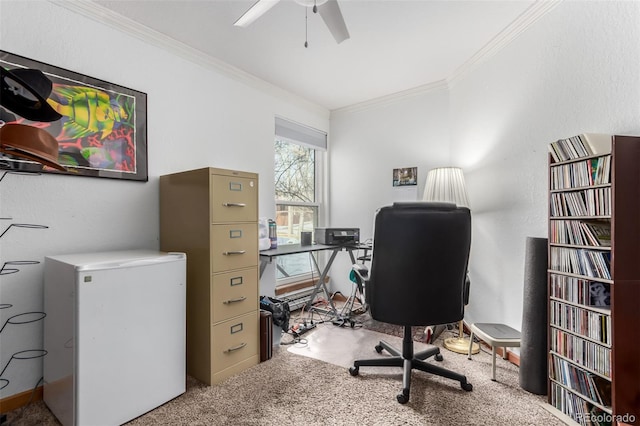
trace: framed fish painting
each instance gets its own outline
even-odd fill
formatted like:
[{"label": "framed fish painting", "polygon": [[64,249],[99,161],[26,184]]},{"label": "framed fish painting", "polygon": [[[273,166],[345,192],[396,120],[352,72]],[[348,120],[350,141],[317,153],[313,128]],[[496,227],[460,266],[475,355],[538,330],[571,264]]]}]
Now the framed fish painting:
[{"label": "framed fish painting", "polygon": [[[146,94],[138,91],[0,50],[1,93],[0,91],[0,169],[21,172],[50,173],[142,181],[148,181],[147,145]],[[19,136],[21,141],[12,140]]]}]

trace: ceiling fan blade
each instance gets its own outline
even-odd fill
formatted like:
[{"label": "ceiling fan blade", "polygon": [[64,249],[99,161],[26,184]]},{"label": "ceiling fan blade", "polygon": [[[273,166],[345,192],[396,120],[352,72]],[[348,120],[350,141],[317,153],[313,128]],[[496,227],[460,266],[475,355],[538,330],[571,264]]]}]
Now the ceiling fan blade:
[{"label": "ceiling fan blade", "polygon": [[274,6],[281,0],[258,0],[255,4],[242,15],[234,24],[234,26],[244,27],[248,26]]},{"label": "ceiling fan blade", "polygon": [[337,43],[340,43],[345,40],[350,38],[346,25],[339,6],[336,0],[328,0],[327,2],[319,6],[318,7],[318,11]]}]

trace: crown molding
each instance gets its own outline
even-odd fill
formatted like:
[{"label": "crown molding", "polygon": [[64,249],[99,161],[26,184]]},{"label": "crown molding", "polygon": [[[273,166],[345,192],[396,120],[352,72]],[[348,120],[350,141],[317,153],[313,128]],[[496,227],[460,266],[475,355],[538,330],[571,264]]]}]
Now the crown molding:
[{"label": "crown molding", "polygon": [[498,34],[461,66],[455,70],[453,74],[447,78],[448,85],[452,87],[482,63],[494,55],[505,47],[534,24],[536,22],[563,1],[561,0],[538,0],[519,16],[508,26]]},{"label": "crown molding", "polygon": [[229,64],[184,44],[97,4],[89,0],[47,0],[52,3],[133,36],[145,42],[171,52],[185,59],[211,69],[228,77],[322,115],[333,115],[360,111],[397,102],[403,99],[435,90],[449,89],[480,65],[510,43],[537,21],[563,1],[561,0],[538,0],[455,71],[452,75],[441,80],[333,110],[329,109],[290,92]]},{"label": "crown molding", "polygon": [[47,0],[52,3],[134,37],[140,40],[170,52],[189,61],[215,71],[227,77],[267,93],[280,99],[291,102],[301,107],[328,117],[329,109],[270,83],[236,67],[202,52],[119,14],[90,0]]},{"label": "crown molding", "polygon": [[430,83],[387,95],[375,98],[347,106],[331,110],[331,114],[332,116],[343,113],[350,113],[357,112],[377,107],[390,105],[397,102],[432,91],[444,89],[448,89],[449,87],[446,80],[440,80],[435,82]]},{"label": "crown molding", "polygon": [[562,2],[562,0],[538,0],[519,16],[508,26],[485,45],[451,75],[445,79],[406,90],[330,111],[332,116],[343,113],[351,113],[389,104],[427,92],[444,88],[449,89],[480,65],[484,61],[497,53],[530,27],[534,23]]}]

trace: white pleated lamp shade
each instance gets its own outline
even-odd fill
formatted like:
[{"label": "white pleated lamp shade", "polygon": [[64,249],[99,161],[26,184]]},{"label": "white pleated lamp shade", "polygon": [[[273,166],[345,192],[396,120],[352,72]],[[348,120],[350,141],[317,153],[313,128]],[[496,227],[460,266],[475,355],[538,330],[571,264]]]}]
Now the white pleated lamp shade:
[{"label": "white pleated lamp shade", "polygon": [[426,181],[423,198],[424,201],[431,201],[450,202],[454,203],[458,206],[470,208],[470,205],[466,189],[465,181],[462,169],[455,167],[444,167],[430,170],[427,176]]}]

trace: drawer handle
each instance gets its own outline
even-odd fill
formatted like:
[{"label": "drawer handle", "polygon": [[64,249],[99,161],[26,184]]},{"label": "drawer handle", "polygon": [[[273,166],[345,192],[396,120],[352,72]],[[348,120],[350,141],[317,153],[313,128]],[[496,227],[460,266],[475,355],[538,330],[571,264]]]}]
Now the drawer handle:
[{"label": "drawer handle", "polygon": [[224,202],[226,203],[221,204],[226,207],[246,207],[246,204],[244,203],[228,203]]},{"label": "drawer handle", "polygon": [[241,344],[235,347],[229,348],[224,351],[224,353],[230,353],[239,350],[243,348],[248,344],[245,343],[241,343]]},{"label": "drawer handle", "polygon": [[227,256],[236,255],[241,255],[246,253],[246,250],[239,250],[237,251],[227,251],[223,252],[223,255]]},{"label": "drawer handle", "polygon": [[230,299],[230,300],[223,301],[223,304],[230,304],[238,302],[241,302],[247,299],[244,296],[239,298],[234,299]]}]

